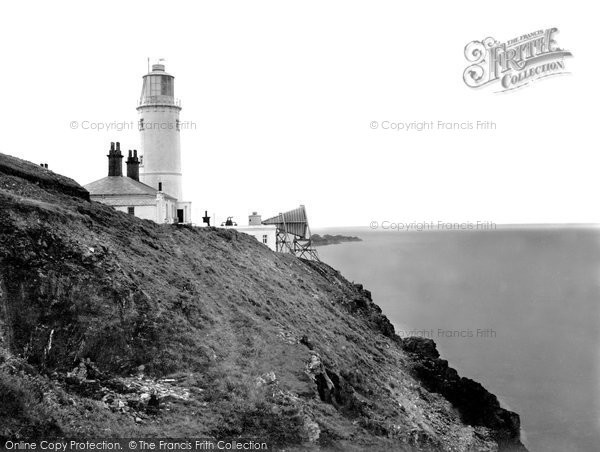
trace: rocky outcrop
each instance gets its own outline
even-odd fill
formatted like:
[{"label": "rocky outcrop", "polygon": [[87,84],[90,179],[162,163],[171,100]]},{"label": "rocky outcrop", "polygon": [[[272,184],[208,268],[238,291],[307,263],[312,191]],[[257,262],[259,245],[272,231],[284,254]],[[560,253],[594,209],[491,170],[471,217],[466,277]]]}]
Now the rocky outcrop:
[{"label": "rocky outcrop", "polygon": [[494,438],[498,443],[500,450],[515,451],[526,451],[520,440],[520,419],[518,415],[501,407],[497,397],[490,393],[480,384],[470,379],[459,376],[455,369],[449,367],[448,362],[440,358],[434,341],[428,338],[416,337],[410,337],[403,340],[403,349],[410,353],[414,360],[411,364],[414,374],[424,385],[429,391],[440,393],[459,410],[462,420],[469,425],[489,427],[493,433]]},{"label": "rocky outcrop", "polygon": [[[160,379],[149,378],[140,373],[136,376],[126,377],[112,376],[99,370],[90,360],[82,360],[79,365],[65,375],[55,374],[55,378],[62,382],[70,393],[77,394],[86,398],[98,401],[107,409],[129,415],[136,423],[140,423],[150,415],[157,415],[161,410],[168,410],[172,401],[188,401],[193,390],[187,387],[182,387],[177,384],[181,379],[172,378]],[[201,388],[195,390],[201,393]]]}]

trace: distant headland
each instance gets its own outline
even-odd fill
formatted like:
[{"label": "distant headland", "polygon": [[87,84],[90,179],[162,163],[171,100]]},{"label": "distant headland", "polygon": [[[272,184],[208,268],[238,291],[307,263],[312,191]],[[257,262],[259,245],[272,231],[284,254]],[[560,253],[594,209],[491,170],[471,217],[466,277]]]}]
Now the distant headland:
[{"label": "distant headland", "polygon": [[339,244],[345,242],[355,242],[362,241],[362,239],[358,237],[354,236],[334,235],[326,234],[322,236],[318,234],[312,234],[311,238],[313,246],[322,246]]}]

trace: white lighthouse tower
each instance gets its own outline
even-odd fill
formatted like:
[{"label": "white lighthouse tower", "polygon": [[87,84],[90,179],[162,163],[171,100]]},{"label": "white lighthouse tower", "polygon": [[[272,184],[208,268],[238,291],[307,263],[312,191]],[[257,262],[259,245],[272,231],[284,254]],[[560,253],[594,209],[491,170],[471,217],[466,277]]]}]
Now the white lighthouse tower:
[{"label": "white lighthouse tower", "polygon": [[172,216],[182,223],[187,223],[191,221],[191,207],[189,202],[182,202],[182,181],[179,114],[181,110],[180,102],[174,96],[174,77],[166,72],[164,64],[153,64],[151,72],[143,76],[143,86],[137,109],[139,113],[139,125],[141,144],[141,160],[139,177],[141,182],[177,199],[176,211]]}]

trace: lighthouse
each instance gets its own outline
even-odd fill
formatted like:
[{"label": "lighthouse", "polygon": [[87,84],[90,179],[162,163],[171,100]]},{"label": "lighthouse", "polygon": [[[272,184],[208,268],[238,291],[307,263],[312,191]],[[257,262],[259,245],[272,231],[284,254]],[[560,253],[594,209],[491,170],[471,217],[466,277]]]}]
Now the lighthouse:
[{"label": "lighthouse", "polygon": [[166,72],[164,64],[154,64],[151,71],[143,76],[143,86],[137,109],[139,115],[140,153],[135,149],[129,150],[127,161],[127,177],[123,177],[122,166],[123,157],[119,142],[112,142],[108,156],[109,164],[108,176],[86,185],[92,199],[112,206],[118,210],[161,223],[191,223],[191,203],[182,201],[182,180],[179,113],[181,109],[180,102],[174,98],[174,77]]},{"label": "lighthouse", "polygon": [[166,72],[164,64],[153,64],[150,72],[143,76],[143,82],[141,94],[138,105],[141,157],[139,178],[141,182],[173,197],[179,201],[176,216],[180,222],[189,222],[189,203],[182,202],[182,180],[179,115],[181,110],[180,102],[174,96],[174,76]]}]

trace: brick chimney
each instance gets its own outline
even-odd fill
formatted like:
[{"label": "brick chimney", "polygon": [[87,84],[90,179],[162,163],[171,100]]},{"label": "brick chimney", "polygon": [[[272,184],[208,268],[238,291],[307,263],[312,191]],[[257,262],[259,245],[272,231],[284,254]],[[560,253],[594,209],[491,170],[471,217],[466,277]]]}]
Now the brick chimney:
[{"label": "brick chimney", "polygon": [[115,143],[111,141],[111,147],[108,155],[107,156],[109,160],[109,169],[108,176],[122,176],[122,159],[123,157],[120,150],[120,143],[116,141],[116,149],[115,147]]},{"label": "brick chimney", "polygon": [[137,155],[137,150],[133,150],[133,152],[129,149],[128,158],[126,162],[127,168],[127,177],[131,178],[139,182],[139,168],[140,162]]}]

